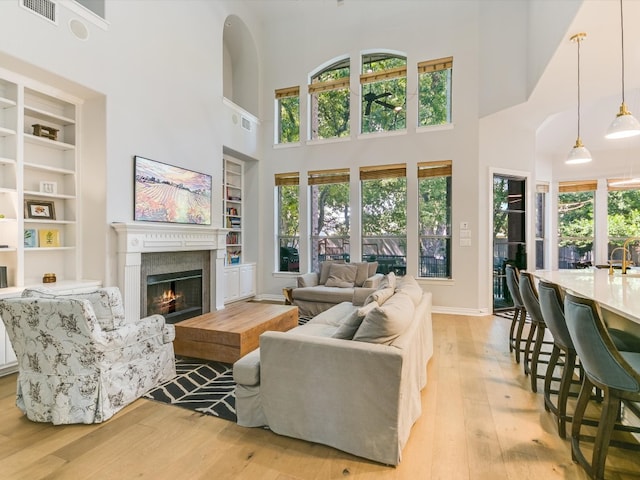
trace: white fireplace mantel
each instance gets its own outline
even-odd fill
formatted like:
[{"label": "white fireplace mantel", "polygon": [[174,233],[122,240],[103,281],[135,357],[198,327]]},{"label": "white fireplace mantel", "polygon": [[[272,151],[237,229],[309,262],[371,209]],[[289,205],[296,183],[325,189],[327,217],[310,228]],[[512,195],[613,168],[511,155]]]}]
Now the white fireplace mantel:
[{"label": "white fireplace mantel", "polygon": [[118,282],[122,293],[127,315],[139,316],[141,296],[140,290],[142,254],[154,252],[177,252],[207,250],[211,251],[210,291],[212,296],[210,303],[216,310],[224,308],[224,262],[225,246],[227,229],[193,225],[185,225],[131,222],[133,223],[113,223],[112,226],[117,234],[118,274]]}]

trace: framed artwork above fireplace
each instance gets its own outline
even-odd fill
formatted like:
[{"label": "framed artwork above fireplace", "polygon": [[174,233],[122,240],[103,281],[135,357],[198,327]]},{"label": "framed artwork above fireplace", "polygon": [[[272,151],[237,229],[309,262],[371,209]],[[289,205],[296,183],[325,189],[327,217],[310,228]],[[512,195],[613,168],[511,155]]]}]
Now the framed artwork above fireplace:
[{"label": "framed artwork above fireplace", "polygon": [[145,158],[140,156],[134,156],[134,220],[190,224],[211,225],[212,176],[197,172]]}]

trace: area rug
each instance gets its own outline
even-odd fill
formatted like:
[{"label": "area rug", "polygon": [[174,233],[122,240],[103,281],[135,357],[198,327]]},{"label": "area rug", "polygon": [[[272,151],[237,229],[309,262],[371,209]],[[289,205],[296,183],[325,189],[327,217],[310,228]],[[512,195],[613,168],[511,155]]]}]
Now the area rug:
[{"label": "area rug", "polygon": [[219,362],[210,362],[193,359],[179,358],[176,362],[177,376],[171,380],[148,392],[144,397],[157,401],[189,409],[206,415],[210,415],[236,422],[235,399],[235,384],[233,380],[231,365]]}]

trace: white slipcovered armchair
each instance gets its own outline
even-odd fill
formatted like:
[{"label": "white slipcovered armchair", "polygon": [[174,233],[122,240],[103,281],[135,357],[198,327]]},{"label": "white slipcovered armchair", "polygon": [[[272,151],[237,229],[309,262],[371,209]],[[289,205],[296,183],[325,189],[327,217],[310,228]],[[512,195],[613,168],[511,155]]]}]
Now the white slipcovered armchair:
[{"label": "white slipcovered armchair", "polygon": [[175,336],[174,325],[166,325],[164,316],[154,315],[132,322],[126,321],[120,291],[113,286],[84,293],[60,295],[49,289],[26,289],[21,298],[0,299],[0,313],[18,360],[18,370],[16,405],[33,421],[57,424],[84,423],[99,423],[108,419],[121,409],[160,383],[175,376],[175,360],[172,342]]}]

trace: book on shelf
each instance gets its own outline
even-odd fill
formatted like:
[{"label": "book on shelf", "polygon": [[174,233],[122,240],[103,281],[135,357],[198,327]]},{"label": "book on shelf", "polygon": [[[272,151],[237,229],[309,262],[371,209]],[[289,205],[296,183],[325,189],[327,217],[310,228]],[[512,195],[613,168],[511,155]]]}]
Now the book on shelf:
[{"label": "book on shelf", "polygon": [[60,247],[60,233],[58,229],[41,229],[38,231],[39,243],[40,247]]}]

